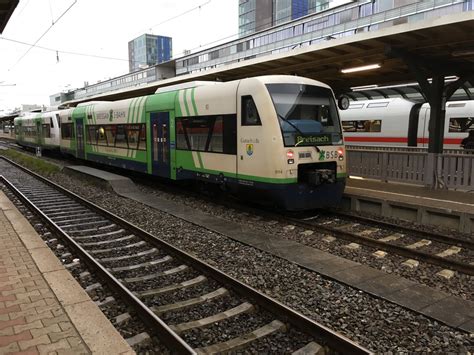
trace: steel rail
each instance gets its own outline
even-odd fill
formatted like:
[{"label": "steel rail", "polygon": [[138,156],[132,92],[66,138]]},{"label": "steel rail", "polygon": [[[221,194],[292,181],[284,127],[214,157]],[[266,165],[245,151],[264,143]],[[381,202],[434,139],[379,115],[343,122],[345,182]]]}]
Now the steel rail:
[{"label": "steel rail", "polygon": [[45,214],[8,180],[4,176],[0,175],[0,181],[4,184],[33,212],[70,247],[78,254],[79,258],[87,264],[103,280],[116,292],[120,295],[120,297],[136,311],[138,315],[150,329],[156,330],[156,334],[164,344],[175,352],[181,354],[196,354],[196,352],[145,305],[131,292],[126,288],[112,275],[66,233],[59,227]]},{"label": "steel rail", "polygon": [[[372,352],[342,335],[315,321],[293,310],[281,303],[215,268],[201,260],[174,246],[163,240],[159,239],[140,228],[130,223],[118,216],[81,197],[73,192],[66,189],[18,164],[4,157],[1,158],[52,187],[62,192],[70,197],[120,226],[129,230],[138,237],[145,239],[153,245],[164,249],[177,256],[190,265],[232,289],[237,293],[246,298],[253,300],[262,307],[271,313],[276,314],[278,318],[293,325],[301,331],[318,339],[322,339],[329,347],[341,353],[360,354],[371,354]],[[51,221],[45,216],[47,220],[55,226],[54,222]],[[94,265],[100,265],[93,259]],[[78,248],[83,249],[74,242]],[[131,296],[136,297],[127,290]],[[119,286],[124,289],[122,285]],[[107,274],[109,273],[104,269]]]},{"label": "steel rail", "polygon": [[379,249],[390,252],[394,252],[399,255],[410,258],[414,258],[423,261],[440,266],[452,269],[465,274],[473,276],[474,274],[474,265],[467,264],[453,260],[446,259],[442,257],[435,255],[411,249],[401,246],[384,242],[368,237],[363,236],[350,232],[318,223],[314,223],[293,218],[286,219],[286,220],[305,228],[318,228],[318,230],[323,230],[349,241],[358,242],[363,245]]},{"label": "steel rail", "polygon": [[438,242],[463,247],[467,249],[474,249],[474,240],[462,239],[453,237],[436,232],[432,232],[423,230],[419,230],[412,228],[385,221],[380,221],[373,218],[369,217],[360,216],[349,213],[338,211],[331,211],[331,214],[336,214],[345,217],[345,218],[367,222],[393,229],[397,229],[406,233],[414,233],[420,236],[425,237]]}]

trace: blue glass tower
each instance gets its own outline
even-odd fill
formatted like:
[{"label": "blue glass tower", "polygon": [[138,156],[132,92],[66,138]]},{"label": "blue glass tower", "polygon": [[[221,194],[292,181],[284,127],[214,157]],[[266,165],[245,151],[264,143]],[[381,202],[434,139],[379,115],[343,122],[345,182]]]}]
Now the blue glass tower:
[{"label": "blue glass tower", "polygon": [[128,43],[129,57],[129,71],[132,72],[137,70],[146,66],[152,66],[171,59],[172,55],[172,38],[163,36],[159,36],[148,34],[144,34]]}]

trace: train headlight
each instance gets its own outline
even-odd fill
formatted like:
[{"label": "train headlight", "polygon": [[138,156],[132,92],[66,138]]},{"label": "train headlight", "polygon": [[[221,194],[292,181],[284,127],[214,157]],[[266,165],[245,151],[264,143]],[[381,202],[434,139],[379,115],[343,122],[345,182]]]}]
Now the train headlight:
[{"label": "train headlight", "polygon": [[294,157],[294,152],[292,150],[288,150],[286,154],[288,159],[293,159]]},{"label": "train headlight", "polygon": [[344,158],[344,150],[343,148],[339,148],[337,151],[338,155],[338,158],[341,162]]}]

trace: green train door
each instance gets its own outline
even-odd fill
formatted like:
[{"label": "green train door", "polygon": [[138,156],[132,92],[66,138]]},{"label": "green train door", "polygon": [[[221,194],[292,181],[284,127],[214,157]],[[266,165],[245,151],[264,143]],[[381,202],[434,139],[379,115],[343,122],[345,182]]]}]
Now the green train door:
[{"label": "green train door", "polygon": [[36,144],[39,146],[41,146],[42,142],[42,128],[41,121],[38,119],[36,122],[36,133],[37,131]]},{"label": "green train door", "polygon": [[169,112],[155,112],[150,114],[151,138],[151,148],[152,170],[152,174],[162,177],[169,178],[170,176],[170,145]]},{"label": "green train door", "polygon": [[84,142],[84,138],[83,119],[81,118],[75,120],[76,124],[76,157],[82,159],[86,158],[85,157]]}]

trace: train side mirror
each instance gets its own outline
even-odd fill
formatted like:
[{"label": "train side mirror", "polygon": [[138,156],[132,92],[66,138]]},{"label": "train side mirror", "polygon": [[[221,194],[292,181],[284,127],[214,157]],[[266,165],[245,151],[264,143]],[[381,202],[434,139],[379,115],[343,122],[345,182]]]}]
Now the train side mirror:
[{"label": "train side mirror", "polygon": [[350,104],[350,100],[348,96],[344,95],[340,95],[338,99],[338,106],[340,110],[346,110],[348,109]]}]

